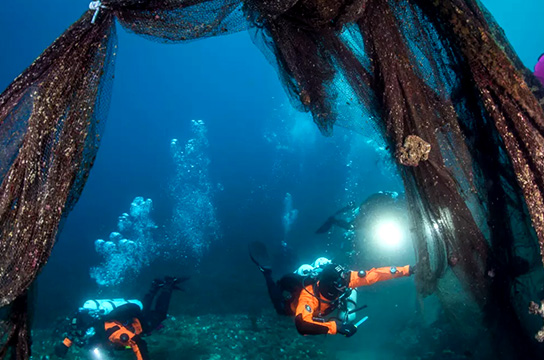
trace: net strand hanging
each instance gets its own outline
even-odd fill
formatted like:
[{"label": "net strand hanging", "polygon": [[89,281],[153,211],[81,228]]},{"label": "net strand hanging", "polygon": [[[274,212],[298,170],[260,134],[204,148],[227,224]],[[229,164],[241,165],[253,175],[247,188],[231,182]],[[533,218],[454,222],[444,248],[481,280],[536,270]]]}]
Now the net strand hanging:
[{"label": "net strand hanging", "polygon": [[[457,310],[475,313],[474,322],[486,327],[508,324],[504,345],[534,355],[535,348],[528,340],[532,329],[522,314],[537,290],[527,290],[512,296],[514,287],[534,281],[529,274],[541,275],[544,255],[544,110],[544,90],[536,78],[524,67],[491,15],[475,0],[428,1],[424,0],[113,0],[97,2],[0,95],[0,305],[26,303],[25,292],[48,259],[60,225],[78,199],[95,158],[109,103],[116,50],[115,19],[128,31],[159,42],[183,42],[251,29],[254,41],[275,65],[293,104],[301,110],[311,112],[320,131],[330,136],[336,123],[356,130],[368,125],[389,143],[405,184],[413,225],[419,266],[417,283],[420,294],[438,294],[445,310],[455,319]],[[12,316],[3,322],[3,355],[12,347],[17,358],[28,358],[28,327],[16,325],[28,320],[21,306],[12,305]],[[360,110],[355,117],[349,107]],[[448,295],[457,290],[458,298]]]}]

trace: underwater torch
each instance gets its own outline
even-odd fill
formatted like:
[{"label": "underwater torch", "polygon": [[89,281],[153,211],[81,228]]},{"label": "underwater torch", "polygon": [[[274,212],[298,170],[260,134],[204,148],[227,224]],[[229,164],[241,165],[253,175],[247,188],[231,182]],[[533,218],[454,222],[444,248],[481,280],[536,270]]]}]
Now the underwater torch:
[{"label": "underwater torch", "polygon": [[367,321],[369,317],[367,316],[364,317],[355,324],[354,326],[357,328],[361,325],[366,321]]},{"label": "underwater torch", "polygon": [[97,347],[92,350],[92,358],[96,360],[100,360],[103,359],[102,353],[101,352],[99,348]]}]

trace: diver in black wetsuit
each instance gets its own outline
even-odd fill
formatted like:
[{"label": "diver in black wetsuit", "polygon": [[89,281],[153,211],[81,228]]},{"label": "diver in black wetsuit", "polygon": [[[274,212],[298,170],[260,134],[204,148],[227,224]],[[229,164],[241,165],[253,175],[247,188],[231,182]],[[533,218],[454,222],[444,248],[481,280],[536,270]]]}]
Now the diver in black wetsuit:
[{"label": "diver in black wetsuit", "polygon": [[166,319],[172,293],[175,290],[181,290],[179,284],[187,280],[187,277],[182,278],[166,277],[162,280],[155,279],[141,304],[136,300],[113,299],[109,300],[89,300],[73,317],[68,328],[64,334],[64,340],[55,346],[55,354],[63,358],[74,343],[79,347],[94,347],[94,352],[98,354],[101,349],[111,350],[116,348],[118,349],[131,348],[137,360],[150,360],[146,342],[141,337],[149,334],[154,330]]},{"label": "diver in black wetsuit", "polygon": [[403,199],[395,192],[384,191],[373,194],[367,198],[359,205],[352,203],[341,209],[327,219],[327,220],[320,228],[316,230],[317,234],[327,233],[334,225],[346,230],[354,230],[362,228],[370,228],[364,224],[368,219],[385,211],[389,213],[396,212],[402,217],[402,213]]}]

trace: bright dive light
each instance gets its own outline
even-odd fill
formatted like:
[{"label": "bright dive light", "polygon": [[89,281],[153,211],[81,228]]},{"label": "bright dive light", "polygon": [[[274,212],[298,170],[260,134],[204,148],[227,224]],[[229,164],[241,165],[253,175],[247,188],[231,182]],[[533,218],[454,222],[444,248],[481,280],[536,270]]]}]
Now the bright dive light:
[{"label": "bright dive light", "polygon": [[399,226],[399,224],[394,221],[389,220],[385,220],[377,224],[375,232],[375,235],[379,243],[383,246],[389,248],[396,248],[400,245],[403,238],[403,234]]},{"label": "bright dive light", "polygon": [[100,348],[94,348],[93,350],[93,354],[95,359],[102,359],[102,355],[99,349]]}]

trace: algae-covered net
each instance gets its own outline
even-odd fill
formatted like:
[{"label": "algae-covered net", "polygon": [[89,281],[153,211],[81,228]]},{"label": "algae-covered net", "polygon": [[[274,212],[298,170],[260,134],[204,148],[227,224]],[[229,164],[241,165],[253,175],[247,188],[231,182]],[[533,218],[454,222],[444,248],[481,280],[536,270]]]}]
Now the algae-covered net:
[{"label": "algae-covered net", "polygon": [[[543,112],[539,95],[542,89],[530,72],[522,65],[495,22],[476,1],[365,0],[361,1],[298,1],[280,14],[263,15],[262,7],[255,5],[251,14],[259,29],[256,39],[274,54],[284,82],[293,100],[312,112],[314,120],[323,132],[328,133],[340,116],[338,100],[349,94],[349,102],[364,109],[376,130],[388,141],[399,165],[411,211],[418,262],[417,285],[421,294],[436,293],[449,316],[466,325],[464,330],[489,328],[501,343],[502,354],[514,355],[516,346],[503,350],[514,342],[521,344],[520,351],[528,356],[539,350],[529,336],[538,330],[526,314],[529,301],[542,289],[542,251],[543,229]],[[357,128],[362,119],[343,117],[342,125]],[[486,337],[483,332],[472,339]]]},{"label": "algae-covered net", "polygon": [[[91,26],[91,14],[86,14],[49,47],[33,64],[8,87],[0,97],[0,141],[2,149],[0,156],[0,174],[2,178],[0,189],[0,278],[0,305],[6,305],[24,294],[49,256],[61,221],[75,203],[84,185],[97,150],[101,128],[106,116],[112,74],[115,35],[111,26],[113,19],[111,15],[104,18],[100,25]],[[19,340],[22,323],[8,324],[7,346]],[[0,353],[0,358],[8,350],[5,346]],[[28,349],[19,349],[22,354],[28,354]],[[14,310],[20,311],[22,306],[14,306]],[[22,348],[27,347],[29,343],[23,343]]]},{"label": "algae-covered net", "polygon": [[[413,223],[418,261],[417,285],[421,294],[436,293],[452,319],[458,312],[473,311],[481,325],[501,337],[501,350],[533,355],[540,351],[529,338],[535,327],[522,314],[542,283],[542,249],[544,242],[544,188],[543,135],[544,115],[542,103],[543,88],[516,56],[496,23],[476,0],[427,1],[423,0],[166,0],[94,1],[90,9],[0,95],[0,297],[0,305],[12,303],[11,314],[4,318],[1,357],[11,349],[15,358],[29,357],[25,292],[49,257],[60,224],[80,195],[95,155],[106,114],[116,49],[114,18],[129,31],[157,41],[181,42],[253,28],[255,40],[272,58],[294,104],[304,111],[311,111],[322,133],[329,134],[337,120],[348,127],[370,126],[389,143],[403,177]],[[365,118],[345,116],[343,100],[348,106],[358,108]]]},{"label": "algae-covered net", "polygon": [[0,307],[12,303],[0,325],[2,345],[0,359],[9,354],[15,358],[26,358],[30,355],[26,309],[26,291],[48,258],[55,242],[59,226],[79,197],[94,161],[109,103],[116,46],[114,19],[118,19],[128,30],[158,39],[176,41],[216,35],[226,32],[231,23],[239,23],[234,13],[236,8],[223,1],[114,1],[92,4],[93,9],[88,11],[61,36],[0,95],[0,239]]}]

